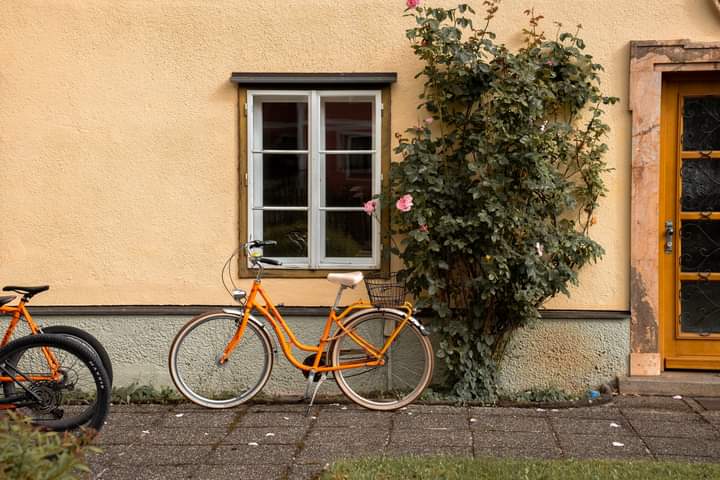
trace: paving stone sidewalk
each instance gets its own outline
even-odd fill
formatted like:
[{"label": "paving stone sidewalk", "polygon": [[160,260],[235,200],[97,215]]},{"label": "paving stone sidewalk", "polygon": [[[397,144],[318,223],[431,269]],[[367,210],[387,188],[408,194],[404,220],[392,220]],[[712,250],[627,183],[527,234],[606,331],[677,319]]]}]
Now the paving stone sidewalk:
[{"label": "paving stone sidewalk", "polygon": [[587,408],[565,409],[535,409],[433,406],[415,405],[393,413],[372,412],[352,405],[338,404],[313,406],[309,416],[305,416],[305,404],[276,404],[243,406],[229,411],[211,411],[190,405],[161,406],[155,405],[113,406],[107,424],[95,442],[104,451],[90,457],[93,478],[105,480],[132,479],[312,479],[326,466],[337,459],[361,456],[436,455],[456,455],[470,457],[580,458],[642,459],[720,462],[720,398],[618,397],[610,404]]}]

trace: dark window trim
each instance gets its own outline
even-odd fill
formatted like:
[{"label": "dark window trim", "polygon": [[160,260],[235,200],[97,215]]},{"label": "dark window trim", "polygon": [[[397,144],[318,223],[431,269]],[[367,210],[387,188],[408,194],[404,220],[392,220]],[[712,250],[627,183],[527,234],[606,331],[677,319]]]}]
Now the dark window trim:
[{"label": "dark window trim", "polygon": [[381,85],[388,85],[397,81],[397,73],[391,72],[361,73],[264,73],[242,72],[233,72],[230,78],[231,82],[241,85],[261,86],[264,88],[268,85],[292,85],[295,89],[299,85],[311,85],[316,86],[339,85],[344,84],[361,85],[366,88]]}]

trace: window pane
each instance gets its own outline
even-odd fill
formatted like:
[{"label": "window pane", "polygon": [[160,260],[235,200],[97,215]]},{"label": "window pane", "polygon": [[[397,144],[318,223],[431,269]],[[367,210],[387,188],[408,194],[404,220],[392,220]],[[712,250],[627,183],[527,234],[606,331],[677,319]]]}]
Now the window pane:
[{"label": "window pane", "polygon": [[367,258],[372,256],[372,222],[376,220],[361,211],[359,212],[326,212],[326,257],[363,257]]},{"label": "window pane", "polygon": [[714,96],[705,96],[701,97],[685,97],[684,101],[683,122],[683,150],[687,151],[694,150],[706,151],[709,150],[720,150],[720,97]]},{"label": "window pane", "polygon": [[263,154],[263,206],[308,206],[308,167],[307,154]]},{"label": "window pane", "polygon": [[681,250],[682,254],[680,260],[683,272],[720,272],[720,222],[716,221],[683,220],[680,234],[681,242]]},{"label": "window pane", "polygon": [[720,333],[720,282],[698,281],[682,281],[680,294],[681,302],[681,313],[680,318],[681,330],[684,332],[699,333]]},{"label": "window pane", "polygon": [[720,211],[720,159],[685,159],[683,163],[681,174],[682,182],[682,209],[685,211]]},{"label": "window pane", "polygon": [[325,176],[326,192],[326,206],[360,206],[372,198],[372,154],[344,154],[342,155],[326,155]]},{"label": "window pane", "polygon": [[306,102],[264,102],[262,105],[263,149],[302,150],[307,150],[308,124],[308,107]]},{"label": "window pane", "polygon": [[325,150],[372,150],[372,121],[373,105],[371,101],[363,102],[333,101],[325,101]]},{"label": "window pane", "polygon": [[308,227],[307,223],[308,215],[306,211],[263,211],[263,240],[275,240],[279,244],[272,246],[264,247],[264,256],[271,257],[308,257],[307,241],[308,237]]}]

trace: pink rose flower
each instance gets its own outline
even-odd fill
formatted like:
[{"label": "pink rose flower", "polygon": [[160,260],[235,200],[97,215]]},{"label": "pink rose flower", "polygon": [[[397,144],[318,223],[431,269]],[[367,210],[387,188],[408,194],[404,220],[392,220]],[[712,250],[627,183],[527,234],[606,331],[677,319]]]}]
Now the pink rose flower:
[{"label": "pink rose flower", "polygon": [[406,0],[406,4],[408,9],[411,9],[415,8],[419,6],[421,2],[421,0]]},{"label": "pink rose flower", "polygon": [[420,226],[418,230],[424,233],[428,233],[429,230],[427,224],[423,224],[421,225]]},{"label": "pink rose flower", "polygon": [[377,200],[371,200],[369,201],[364,203],[362,208],[365,213],[370,216],[373,214],[377,206]]},{"label": "pink rose flower", "polygon": [[396,201],[396,208],[402,212],[406,212],[410,211],[413,205],[413,198],[410,194],[406,194]]}]

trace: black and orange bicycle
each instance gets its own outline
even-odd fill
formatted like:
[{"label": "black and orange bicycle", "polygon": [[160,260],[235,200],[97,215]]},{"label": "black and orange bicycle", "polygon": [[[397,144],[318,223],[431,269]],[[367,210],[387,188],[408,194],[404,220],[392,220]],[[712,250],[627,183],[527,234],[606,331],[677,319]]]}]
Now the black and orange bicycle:
[{"label": "black and orange bicycle", "polygon": [[[7,305],[15,299],[14,295],[0,297],[0,315],[9,315],[11,319],[0,344],[0,385],[2,389],[0,400],[0,410],[13,409],[28,417],[37,425],[54,430],[68,430],[80,427],[87,427],[97,430],[101,428],[108,411],[111,394],[112,369],[107,353],[100,343],[91,334],[75,327],[63,326],[41,327],[35,323],[26,307],[32,296],[47,290],[49,286],[7,286],[3,291],[11,291],[23,295],[17,305]],[[21,320],[28,324],[30,334],[11,341]]]}]

